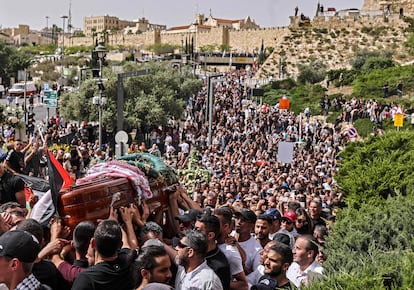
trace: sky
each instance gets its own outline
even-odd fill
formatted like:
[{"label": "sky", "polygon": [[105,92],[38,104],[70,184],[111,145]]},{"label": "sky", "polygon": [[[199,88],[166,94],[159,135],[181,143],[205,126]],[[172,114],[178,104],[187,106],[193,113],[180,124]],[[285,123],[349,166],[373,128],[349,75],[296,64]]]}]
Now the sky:
[{"label": "sky", "polygon": [[[39,30],[56,24],[59,28],[63,26],[62,15],[69,15],[69,7],[71,5],[72,27],[82,29],[84,17],[108,15],[117,17],[123,20],[134,20],[144,17],[148,19],[149,23],[167,25],[167,28],[191,24],[196,13],[200,13],[208,17],[211,13],[213,17],[235,20],[249,16],[261,27],[289,26],[289,16],[293,15],[295,6],[299,7],[299,14],[304,13],[304,15],[313,18],[318,2],[326,8],[333,7],[338,10],[352,8],[360,9],[363,5],[364,0],[35,0],[0,0],[0,24],[1,28],[16,27],[20,24],[27,24],[32,29]],[[64,25],[67,26],[67,19]]]}]

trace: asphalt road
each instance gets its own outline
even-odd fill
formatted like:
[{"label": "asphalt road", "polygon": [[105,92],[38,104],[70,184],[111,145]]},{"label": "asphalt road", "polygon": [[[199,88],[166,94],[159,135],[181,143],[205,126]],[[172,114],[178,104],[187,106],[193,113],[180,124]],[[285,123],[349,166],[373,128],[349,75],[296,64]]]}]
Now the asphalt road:
[{"label": "asphalt road", "polygon": [[[55,108],[48,108],[41,103],[38,102],[37,98],[35,98],[34,103],[34,107],[33,111],[35,114],[36,128],[40,123],[46,124],[48,117],[55,116],[56,112]],[[0,99],[0,105],[5,106],[7,105],[7,101],[5,97],[4,97]],[[22,106],[23,102],[23,98],[19,98],[19,105]],[[12,109],[16,107],[14,98],[13,101],[11,105]],[[28,107],[28,97],[27,99],[27,109]]]}]

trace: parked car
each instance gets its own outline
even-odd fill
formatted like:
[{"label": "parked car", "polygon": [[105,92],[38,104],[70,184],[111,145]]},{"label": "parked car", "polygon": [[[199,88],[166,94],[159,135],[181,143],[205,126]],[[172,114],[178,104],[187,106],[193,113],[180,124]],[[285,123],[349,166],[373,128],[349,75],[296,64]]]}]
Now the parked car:
[{"label": "parked car", "polygon": [[[23,96],[25,91],[25,83],[21,82],[17,83],[16,83],[9,89],[8,93],[12,96]],[[26,83],[26,95],[36,94],[36,86],[33,84],[35,83],[27,82]]]}]

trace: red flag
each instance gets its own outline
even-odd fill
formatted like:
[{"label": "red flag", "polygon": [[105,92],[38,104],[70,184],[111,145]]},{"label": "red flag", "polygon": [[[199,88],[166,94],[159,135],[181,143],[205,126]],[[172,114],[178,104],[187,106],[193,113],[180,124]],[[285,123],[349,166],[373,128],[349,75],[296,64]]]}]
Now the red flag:
[{"label": "red flag", "polygon": [[30,187],[29,188],[25,182],[24,186],[24,190],[26,203],[30,200],[30,197],[33,193],[32,189]]},{"label": "red flag", "polygon": [[50,151],[46,148],[47,152],[48,170],[49,181],[52,199],[53,203],[55,207],[56,212],[58,208],[58,196],[61,189],[65,189],[70,187],[74,182],[71,178],[69,174],[63,167]]}]

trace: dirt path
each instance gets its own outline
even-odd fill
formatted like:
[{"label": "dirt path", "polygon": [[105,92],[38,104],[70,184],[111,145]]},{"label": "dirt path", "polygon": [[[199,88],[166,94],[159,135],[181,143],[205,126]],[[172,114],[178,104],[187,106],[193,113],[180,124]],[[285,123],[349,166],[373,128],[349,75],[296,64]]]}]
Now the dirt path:
[{"label": "dirt path", "polygon": [[350,95],[352,92],[352,87],[350,86],[346,86],[340,87],[330,86],[327,92],[328,95],[336,94],[341,93],[345,95]]}]

